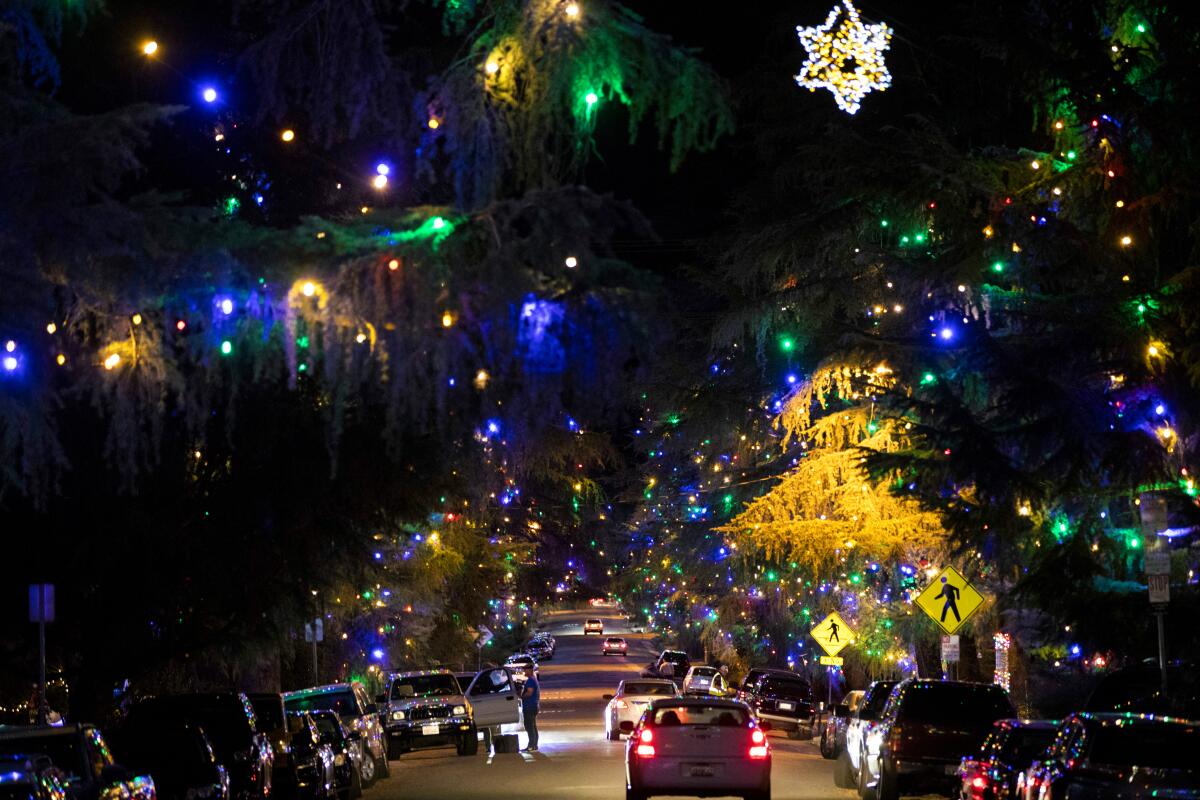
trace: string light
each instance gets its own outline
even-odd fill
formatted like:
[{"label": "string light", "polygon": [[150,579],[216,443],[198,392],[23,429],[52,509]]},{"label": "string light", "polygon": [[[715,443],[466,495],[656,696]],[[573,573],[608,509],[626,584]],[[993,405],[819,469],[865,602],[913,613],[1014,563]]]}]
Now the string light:
[{"label": "string light", "polygon": [[500,66],[498,62],[494,60],[490,60],[485,64],[485,69],[486,73],[490,75],[494,75],[498,73]]},{"label": "string light", "polygon": [[57,328],[56,324],[53,322],[47,324],[46,328],[46,332],[51,335],[52,335],[56,332]]},{"label": "string light", "polygon": [[391,271],[395,271],[399,269],[400,265],[400,260],[392,258],[388,263],[388,269]]},{"label": "string light", "polygon": [[567,4],[564,10],[566,16],[573,19],[578,17],[580,14],[580,7],[575,1]]},{"label": "string light", "polygon": [[568,256],[564,261],[566,268],[575,268],[578,264],[578,259],[574,256]]},{"label": "string light", "polygon": [[104,368],[110,371],[117,367],[121,362],[121,356],[117,353],[113,352],[104,359],[103,364]]},{"label": "string light", "polygon": [[56,356],[56,363],[60,366],[65,365],[67,359],[64,354],[61,353]]},{"label": "string light", "polygon": [[[849,114],[855,114],[860,107],[862,99],[871,91],[884,91],[891,85],[891,77],[882,54],[890,48],[891,28],[881,23],[864,27],[851,0],[842,0],[841,4],[835,5],[822,25],[814,27],[797,26],[797,33],[808,55],[799,74],[793,77],[799,85],[812,91],[825,87],[832,93],[839,108]],[[841,24],[834,28],[839,16],[843,17]]]},{"label": "string light", "polygon": [[149,40],[144,42],[141,48],[142,53],[147,56],[154,56],[157,52],[159,48],[157,41],[153,40]]},{"label": "string light", "polygon": [[430,117],[427,122],[427,126],[432,130],[435,130],[439,128],[441,123],[436,117]]},{"label": "string light", "polygon": [[454,323],[454,318],[452,313],[448,310],[443,313],[441,320],[443,327],[448,328],[452,327]]},{"label": "string light", "polygon": [[595,105],[599,101],[599,97],[597,93],[593,91],[591,91],[586,94],[584,99],[586,104],[590,107]]},{"label": "string light", "polygon": [[15,351],[16,347],[16,342],[12,340],[8,340],[5,344],[5,348],[6,352],[11,353]]},{"label": "string light", "polygon": [[286,143],[292,142],[295,138],[295,131],[289,128],[282,131],[280,135],[281,140]]},{"label": "string light", "polygon": [[202,91],[202,98],[206,103],[213,104],[218,98],[218,93],[216,89],[212,87],[205,87]]},{"label": "string light", "polygon": [[1133,241],[1131,236],[1126,235],[1121,237],[1120,242],[1121,246],[1128,247],[1132,245]]},{"label": "string light", "polygon": [[140,313],[136,313],[132,315],[131,320],[132,324],[136,326],[140,325],[143,321],[143,317]]},{"label": "string light", "polygon": [[389,180],[387,174],[378,174],[372,179],[373,186],[377,189],[381,190],[386,188]]}]

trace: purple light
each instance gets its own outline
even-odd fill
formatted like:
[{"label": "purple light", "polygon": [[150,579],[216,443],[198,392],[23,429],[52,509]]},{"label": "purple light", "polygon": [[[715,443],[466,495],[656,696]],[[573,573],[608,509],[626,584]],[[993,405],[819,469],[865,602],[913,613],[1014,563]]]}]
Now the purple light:
[{"label": "purple light", "polygon": [[376,660],[383,660],[385,653],[381,648],[375,648],[372,652],[372,657]]},{"label": "purple light", "polygon": [[946,340],[953,338],[955,332],[949,327],[943,327],[939,333],[941,339]]},{"label": "purple light", "polygon": [[217,90],[210,86],[203,88],[201,95],[204,102],[211,104],[216,102],[219,96]]},{"label": "purple light", "polygon": [[489,433],[494,434],[499,432],[500,428],[498,423],[494,421],[489,421],[487,424],[487,429]]},{"label": "purple light", "polygon": [[787,377],[787,384],[795,384],[797,381],[797,376],[793,374],[789,374]]},{"label": "purple light", "polygon": [[382,553],[377,551],[374,555],[375,560],[382,560],[383,556],[383,554]]},{"label": "purple light", "polygon": [[1160,404],[1156,405],[1155,409],[1155,413],[1160,416],[1164,415],[1166,410],[1164,405],[1160,403]]},{"label": "purple light", "polygon": [[376,171],[378,175],[386,176],[390,174],[390,165],[384,162],[381,162],[376,165]]},{"label": "purple light", "polygon": [[448,383],[450,387],[454,387],[456,384],[456,379],[452,377],[448,379]]},{"label": "purple light", "polygon": [[18,364],[16,357],[10,355],[3,358],[3,366],[6,371],[16,371]]}]

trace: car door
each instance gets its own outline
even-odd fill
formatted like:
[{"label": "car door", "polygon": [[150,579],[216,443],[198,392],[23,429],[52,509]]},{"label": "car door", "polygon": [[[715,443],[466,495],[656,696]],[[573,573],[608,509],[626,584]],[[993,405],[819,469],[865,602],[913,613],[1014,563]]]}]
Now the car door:
[{"label": "car door", "polygon": [[473,679],[467,691],[467,697],[472,707],[475,724],[479,728],[491,727],[520,722],[520,703],[517,687],[509,671],[503,668],[484,669]]}]

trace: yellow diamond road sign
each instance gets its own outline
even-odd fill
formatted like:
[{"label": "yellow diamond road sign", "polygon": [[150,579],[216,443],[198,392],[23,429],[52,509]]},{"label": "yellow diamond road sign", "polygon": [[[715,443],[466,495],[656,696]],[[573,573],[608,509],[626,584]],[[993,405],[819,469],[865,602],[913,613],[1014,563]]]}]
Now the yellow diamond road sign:
[{"label": "yellow diamond road sign", "polygon": [[832,612],[811,630],[811,634],[825,652],[830,656],[835,656],[845,647],[853,642],[856,634],[836,612]]},{"label": "yellow diamond road sign", "polygon": [[946,567],[921,593],[915,600],[916,605],[938,624],[946,634],[954,634],[968,618],[980,608],[984,602],[984,597],[960,574],[952,567]]}]

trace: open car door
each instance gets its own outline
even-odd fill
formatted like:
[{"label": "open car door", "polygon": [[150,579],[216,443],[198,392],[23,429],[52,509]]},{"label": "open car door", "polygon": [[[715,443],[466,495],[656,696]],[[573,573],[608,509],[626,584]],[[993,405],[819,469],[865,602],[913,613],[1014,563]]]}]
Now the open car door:
[{"label": "open car door", "polygon": [[475,724],[478,729],[497,727],[504,724],[514,724],[520,721],[520,702],[517,685],[508,670],[503,668],[490,668],[479,672],[471,682],[465,695],[472,706]]}]

